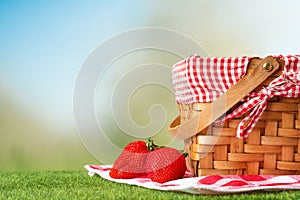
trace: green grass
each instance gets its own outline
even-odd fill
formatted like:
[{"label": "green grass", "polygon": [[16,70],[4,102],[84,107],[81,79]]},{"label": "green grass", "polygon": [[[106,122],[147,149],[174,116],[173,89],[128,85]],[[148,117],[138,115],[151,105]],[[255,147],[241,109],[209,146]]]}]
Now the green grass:
[{"label": "green grass", "polygon": [[89,177],[86,171],[43,171],[39,172],[0,172],[0,199],[80,199],[152,199],[150,200],[159,199],[210,199],[208,200],[221,199],[235,200],[246,199],[250,200],[257,199],[280,199],[284,200],[289,199],[300,199],[300,191],[265,192],[259,192],[242,194],[224,195],[195,195],[183,193],[152,190],[135,186],[125,185],[107,181],[97,176]]}]

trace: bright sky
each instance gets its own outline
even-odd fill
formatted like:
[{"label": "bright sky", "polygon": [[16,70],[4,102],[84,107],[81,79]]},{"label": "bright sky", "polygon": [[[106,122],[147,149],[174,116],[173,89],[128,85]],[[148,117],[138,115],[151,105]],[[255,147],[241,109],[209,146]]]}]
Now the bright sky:
[{"label": "bright sky", "polygon": [[139,4],[122,1],[74,1],[69,0],[65,1],[27,1],[5,0],[0,2],[0,83],[5,90],[9,92],[20,106],[29,108],[24,112],[31,112],[52,120],[57,126],[62,119],[69,123],[72,123],[72,102],[73,88],[77,75],[82,64],[90,52],[99,44],[114,35],[127,29],[133,28],[139,24],[143,17],[143,11],[136,8]]}]

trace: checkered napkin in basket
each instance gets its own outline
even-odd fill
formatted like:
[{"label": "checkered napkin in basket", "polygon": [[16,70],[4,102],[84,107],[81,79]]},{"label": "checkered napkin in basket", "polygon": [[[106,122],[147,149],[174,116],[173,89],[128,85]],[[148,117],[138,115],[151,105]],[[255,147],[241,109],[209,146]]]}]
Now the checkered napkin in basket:
[{"label": "checkered napkin in basket", "polygon": [[[246,73],[248,64],[252,57],[233,57],[211,58],[209,57],[203,58],[197,55],[193,55],[179,62],[172,66],[172,78],[173,86],[177,103],[184,104],[189,104],[197,102],[211,102],[215,100],[240,80]],[[258,92],[253,92],[244,98],[245,103],[223,119],[228,120],[242,115],[249,111],[251,111],[240,123],[237,130],[237,137],[244,138],[248,136],[254,128],[256,123],[267,106],[267,100],[275,96],[279,96],[291,98],[295,98],[300,97],[300,55],[291,55],[285,56],[279,55],[273,57],[282,59],[284,62],[284,68],[281,75],[270,83],[270,85]]]},{"label": "checkered napkin in basket", "polygon": [[193,177],[193,175],[186,171],[184,178],[172,181],[167,182],[162,184],[154,182],[147,178],[123,179],[114,179],[109,176],[109,172],[112,166],[110,165],[86,165],[85,168],[87,169],[90,176],[97,174],[101,177],[107,180],[125,184],[134,185],[150,189],[182,192],[196,194],[210,194],[233,193],[237,193],[254,191],[263,190],[268,191],[272,191],[292,189],[300,189],[300,175],[283,175],[279,176],[261,175],[214,175],[198,177]]}]

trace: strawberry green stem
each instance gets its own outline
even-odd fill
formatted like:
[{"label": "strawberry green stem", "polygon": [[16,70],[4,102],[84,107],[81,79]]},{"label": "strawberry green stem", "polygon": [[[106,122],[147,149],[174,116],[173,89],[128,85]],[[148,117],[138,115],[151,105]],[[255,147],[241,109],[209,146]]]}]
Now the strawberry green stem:
[{"label": "strawberry green stem", "polygon": [[154,143],[152,139],[150,138],[148,138],[146,144],[147,148],[149,151],[153,151],[157,149],[158,148],[159,148],[161,147],[155,144]]},{"label": "strawberry green stem", "polygon": [[184,157],[187,157],[188,155],[187,151],[186,153],[185,151],[183,154]]}]

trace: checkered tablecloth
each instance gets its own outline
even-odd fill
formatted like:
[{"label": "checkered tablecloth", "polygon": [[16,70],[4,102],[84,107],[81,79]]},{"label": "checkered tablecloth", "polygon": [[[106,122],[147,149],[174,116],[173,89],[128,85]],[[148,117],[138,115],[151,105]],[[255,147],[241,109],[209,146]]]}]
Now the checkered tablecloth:
[{"label": "checkered tablecloth", "polygon": [[262,190],[269,191],[275,190],[273,191],[292,189],[296,190],[300,189],[300,175],[269,176],[253,175],[214,175],[198,177],[193,177],[193,175],[186,171],[184,178],[172,181],[167,182],[162,184],[154,182],[147,178],[123,179],[114,179],[109,176],[109,172],[112,166],[110,165],[87,165],[84,167],[88,170],[88,174],[92,176],[96,174],[105,179],[115,182],[132,185],[138,186],[150,189],[169,191],[173,191],[189,193],[196,194],[211,194],[234,193],[238,193]]},{"label": "checkered tablecloth", "polygon": [[[184,104],[189,104],[197,102],[211,102],[215,100],[240,80],[246,73],[248,64],[252,57],[234,57],[220,58],[216,57],[212,58],[209,57],[203,58],[197,55],[193,55],[177,63],[172,66],[172,81],[177,103]],[[250,134],[259,118],[267,106],[267,100],[275,96],[279,96],[291,98],[300,97],[300,55],[291,55],[285,56],[279,55],[273,57],[282,59],[284,62],[284,68],[281,75],[270,83],[270,85],[264,88],[259,92],[253,92],[244,98],[245,103],[243,104],[224,119],[225,121],[242,115],[249,111],[251,111],[241,122],[238,127],[237,136],[241,138],[247,137]]]}]

